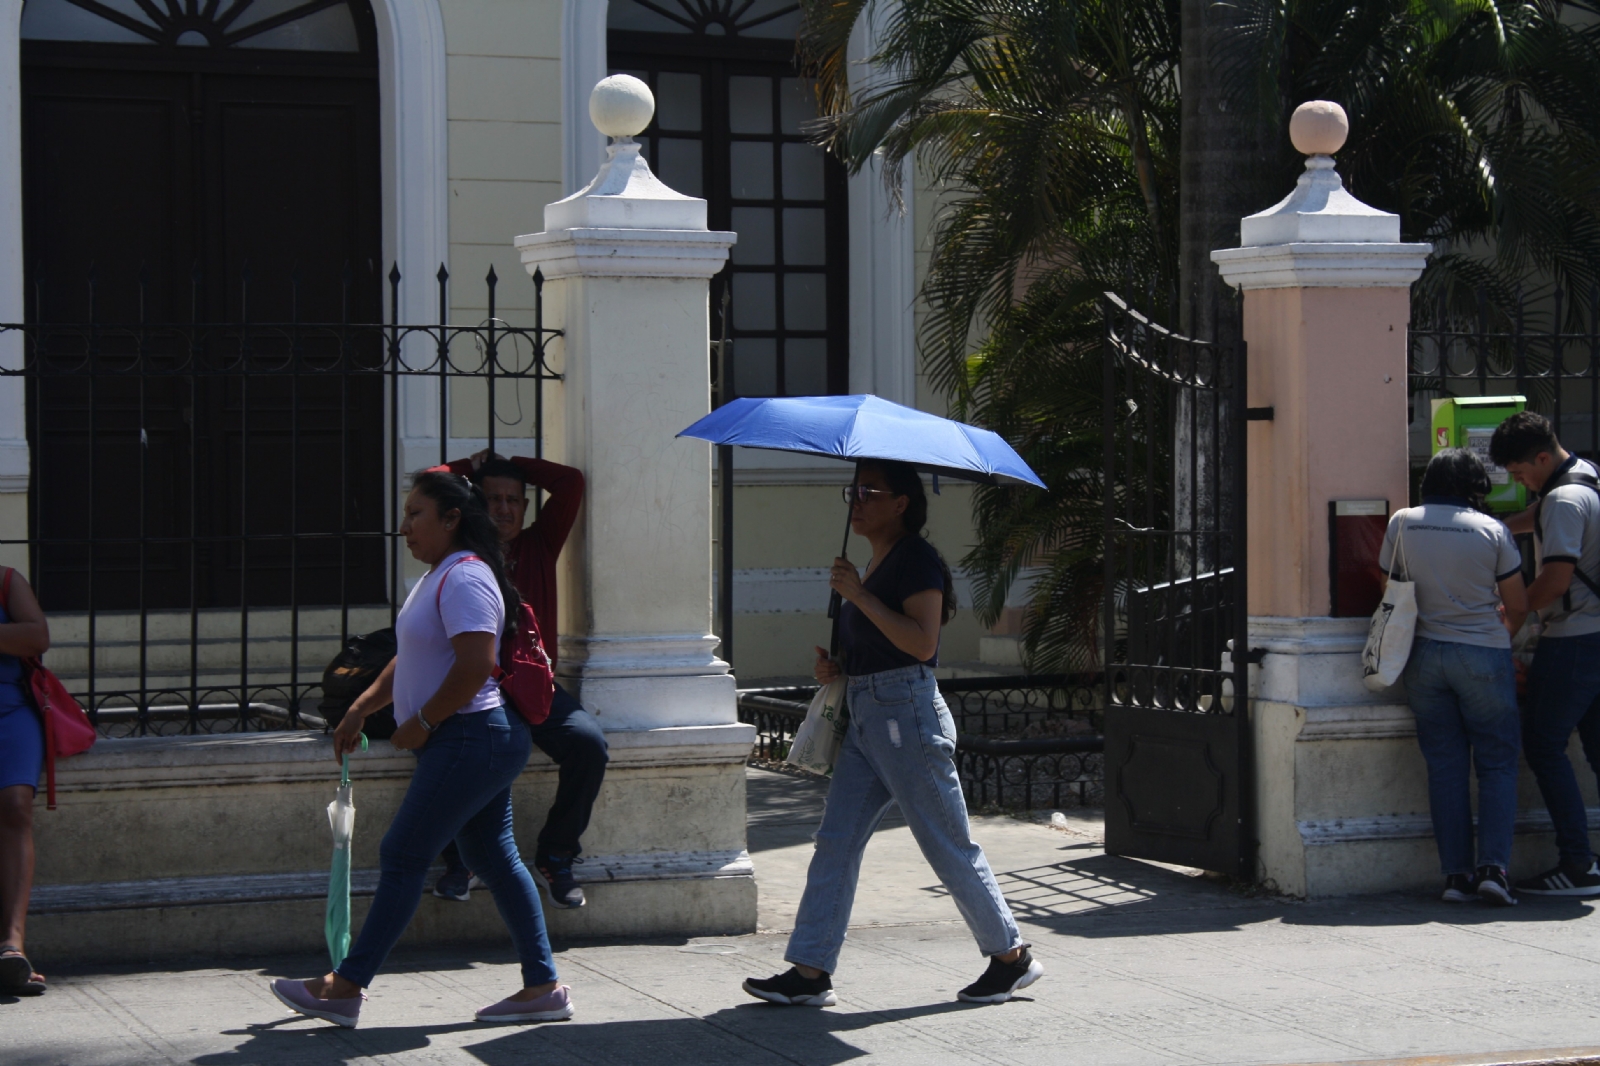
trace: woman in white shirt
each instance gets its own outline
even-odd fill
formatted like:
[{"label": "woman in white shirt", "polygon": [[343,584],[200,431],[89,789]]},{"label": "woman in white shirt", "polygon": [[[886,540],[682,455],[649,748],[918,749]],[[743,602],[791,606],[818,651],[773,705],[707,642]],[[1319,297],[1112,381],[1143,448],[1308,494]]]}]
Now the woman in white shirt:
[{"label": "woman in white shirt", "polygon": [[437,467],[415,476],[400,530],[414,557],[432,568],[412,590],[396,621],[397,656],[351,708],[334,732],[336,758],[357,748],[363,719],[392,702],[397,725],[392,744],[417,753],[417,769],[380,849],[380,881],[371,909],[347,957],[334,972],[306,981],[276,980],[271,988],[281,1001],[299,1013],[354,1028],[367,987],[415,913],[431,862],[453,838],[466,862],[492,893],[521,959],[523,990],[476,1013],[479,1022],[564,1020],[574,1014],[568,988],[558,983],[537,889],[517,849],[512,829],[511,788],[529,758],[532,737],[523,719],[504,705],[494,674],[502,635],[518,616],[521,599],[505,574],[499,538],[481,490],[460,476]]},{"label": "woman in white shirt", "polygon": [[[1415,582],[1418,610],[1416,637],[1404,674],[1408,702],[1415,716],[1418,742],[1427,766],[1431,816],[1446,884],[1442,899],[1461,903],[1477,898],[1501,905],[1515,904],[1507,876],[1516,810],[1521,735],[1510,640],[1528,614],[1521,556],[1505,525],[1480,510],[1491,483],[1482,462],[1470,450],[1444,449],[1431,459],[1421,485],[1422,506],[1398,511],[1390,521],[1379,560],[1385,571]],[[1475,767],[1478,781],[1478,830],[1475,856],[1469,775]]]}]

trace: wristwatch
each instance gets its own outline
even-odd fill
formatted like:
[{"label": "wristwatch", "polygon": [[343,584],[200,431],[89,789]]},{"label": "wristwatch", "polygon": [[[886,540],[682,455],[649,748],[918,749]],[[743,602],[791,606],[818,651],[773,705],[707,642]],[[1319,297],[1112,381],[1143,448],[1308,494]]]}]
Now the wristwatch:
[{"label": "wristwatch", "polygon": [[419,711],[416,717],[424,731],[431,734],[437,727],[428,723],[424,715]]}]

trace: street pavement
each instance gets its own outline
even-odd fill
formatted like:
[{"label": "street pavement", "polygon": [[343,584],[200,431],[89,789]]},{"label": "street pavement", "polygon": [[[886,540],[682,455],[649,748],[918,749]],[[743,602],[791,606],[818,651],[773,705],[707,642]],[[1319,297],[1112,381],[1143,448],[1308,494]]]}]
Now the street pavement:
[{"label": "street pavement", "polygon": [[[773,1007],[747,998],[739,981],[778,972],[799,897],[823,790],[811,779],[750,770],[750,842],[761,894],[761,932],[743,937],[558,944],[558,965],[579,1009],[575,1020],[542,1026],[487,1027],[473,1023],[471,1011],[514,990],[518,974],[510,951],[410,952],[393,956],[353,1031],[290,1015],[266,990],[266,978],[318,973],[326,960],[310,957],[55,973],[46,997],[0,1001],[0,1066],[88,1066],[171,1063],[217,1066],[317,1066],[360,1063],[672,1066],[992,1063],[996,1064],[1341,1063],[1360,1061],[1448,1064],[1600,1062],[1600,921],[1587,901],[1530,901],[1509,910],[1396,895],[1303,903],[1253,895],[1204,875],[1105,855],[1094,812],[1070,813],[1065,829],[1003,816],[976,817],[975,830],[1047,975],[1015,1001],[991,1008],[959,1004],[954,997],[984,966],[953,904],[922,861],[904,824],[891,815],[868,849],[850,936],[835,980],[839,1005],[825,1010]],[[463,906],[493,906],[481,891]]]}]

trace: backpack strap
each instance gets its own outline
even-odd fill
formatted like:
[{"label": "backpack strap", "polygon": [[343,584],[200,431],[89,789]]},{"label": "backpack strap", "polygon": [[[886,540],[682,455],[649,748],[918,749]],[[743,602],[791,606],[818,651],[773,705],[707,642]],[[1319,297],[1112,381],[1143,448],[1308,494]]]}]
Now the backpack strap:
[{"label": "backpack strap", "polygon": [[[1600,497],[1600,479],[1586,471],[1579,471],[1575,462],[1552,483],[1542,489],[1534,509],[1534,535],[1542,544],[1542,506],[1549,493],[1557,488],[1575,484],[1589,488]],[[1575,565],[1573,573],[1596,598],[1600,600],[1600,583]],[[1562,597],[1564,612],[1572,611],[1571,588]],[[1580,546],[1580,559],[1583,550]]]},{"label": "backpack strap", "polygon": [[6,567],[3,579],[0,579],[0,609],[4,610],[8,618],[10,617],[9,602],[9,594],[15,569],[10,567]]},{"label": "backpack strap", "polygon": [[[441,611],[441,598],[445,579],[456,566],[467,561],[484,561],[475,554],[467,554],[458,559],[450,565],[442,575],[436,589],[436,613]],[[494,666],[491,676],[498,682],[505,673],[498,662]]]}]

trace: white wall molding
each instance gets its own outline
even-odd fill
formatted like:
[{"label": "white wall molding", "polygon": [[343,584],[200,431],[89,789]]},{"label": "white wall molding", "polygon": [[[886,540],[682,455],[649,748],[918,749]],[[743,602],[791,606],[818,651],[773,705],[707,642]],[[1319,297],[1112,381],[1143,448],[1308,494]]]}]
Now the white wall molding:
[{"label": "white wall molding", "polygon": [[[1338,819],[1302,820],[1296,824],[1305,847],[1315,847],[1368,842],[1415,840],[1434,840],[1434,834],[1431,818],[1424,813]],[[1553,824],[1547,810],[1540,808],[1518,812],[1514,832],[1520,835],[1553,832]],[[1590,825],[1600,819],[1600,808],[1587,808]]]},{"label": "white wall molding", "polygon": [[1407,287],[1419,277],[1425,267],[1432,245],[1424,243],[1294,243],[1215,250],[1210,254],[1227,284],[1244,289],[1332,287],[1338,288]]},{"label": "white wall molding", "polygon": [[[903,188],[898,201],[887,186],[877,158],[849,179],[850,315],[850,392],[870,393],[907,406],[916,406],[916,350],[914,303],[916,292],[914,226],[911,191]],[[848,46],[854,88],[859,91],[874,71],[866,60],[878,49],[876,15],[858,24]],[[914,162],[908,159],[905,172],[914,174]]]},{"label": "white wall molding", "polygon": [[[401,273],[399,314],[402,322],[432,322],[438,317],[436,270],[449,259],[448,120],[446,39],[439,0],[375,0],[373,7],[378,34],[381,113],[383,234],[385,265],[397,264]],[[398,418],[404,468],[389,475],[401,479],[417,468],[435,463],[442,429],[439,419],[439,382],[433,377],[412,375],[401,380]],[[428,366],[435,357],[427,338],[416,334],[402,343],[406,363],[417,367]]]},{"label": "white wall molding", "polygon": [[[22,323],[25,313],[21,151],[20,28],[23,0],[0,0],[0,322]],[[0,493],[27,491],[30,470],[26,432],[26,398],[23,378],[7,377],[0,380],[0,470]],[[24,339],[20,333],[0,333],[0,367],[13,371],[23,368],[25,353]]]},{"label": "white wall molding", "polygon": [[589,122],[588,101],[595,84],[609,73],[606,37],[608,0],[563,0],[562,37],[562,97],[563,177],[564,195],[569,195],[585,187],[595,175],[605,158],[606,138]]},{"label": "white wall molding", "polygon": [[514,242],[530,275],[537,266],[548,282],[569,277],[639,277],[708,279],[720,270],[737,235],[727,231],[646,229],[594,229],[557,230],[517,236]]}]

